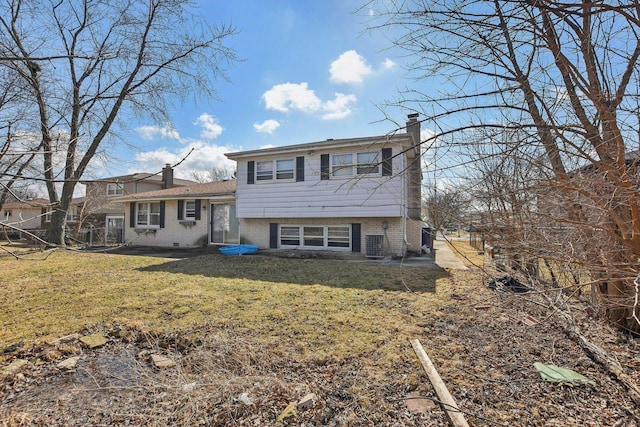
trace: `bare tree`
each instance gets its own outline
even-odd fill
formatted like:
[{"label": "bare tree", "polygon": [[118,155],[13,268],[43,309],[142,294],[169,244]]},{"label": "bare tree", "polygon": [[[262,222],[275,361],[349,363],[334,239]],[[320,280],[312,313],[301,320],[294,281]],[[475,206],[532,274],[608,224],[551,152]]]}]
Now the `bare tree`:
[{"label": "bare tree", "polygon": [[459,226],[465,223],[465,219],[467,212],[468,200],[466,195],[462,188],[456,187],[441,189],[436,189],[436,185],[429,185],[424,191],[423,205],[426,209],[426,214],[427,220],[431,226],[436,231],[440,231],[445,227],[449,225]]},{"label": "bare tree", "polygon": [[223,44],[236,31],[228,26],[214,27],[193,13],[189,0],[58,0],[9,0],[0,4],[0,62],[18,74],[28,88],[26,104],[33,109],[34,121],[21,123],[41,136],[40,152],[43,178],[51,202],[55,207],[51,219],[49,238],[52,244],[64,245],[65,219],[75,188],[93,158],[105,144],[114,140],[115,127],[125,124],[124,117],[150,116],[161,121],[167,120],[168,106],[175,100],[183,100],[192,94],[207,96],[215,94],[213,81],[224,76],[224,66],[235,59],[235,54]]},{"label": "bare tree", "polygon": [[229,167],[219,166],[205,172],[199,172],[195,171],[191,173],[191,178],[197,182],[204,183],[224,180],[233,179],[236,173],[235,169]]},{"label": "bare tree", "polygon": [[[441,129],[438,139],[455,147],[473,129],[517,129],[521,136],[514,144],[528,144],[536,155],[527,159],[539,165],[539,175],[547,178],[547,194],[561,210],[547,212],[556,223],[571,226],[574,231],[570,236],[580,240],[593,239],[582,258],[591,260],[590,275],[599,284],[598,289],[609,319],[621,326],[638,331],[638,291],[640,247],[640,199],[637,161],[629,158],[628,153],[638,148],[638,59],[640,55],[640,2],[634,0],[608,2],[588,1],[573,3],[554,1],[446,0],[369,2],[371,9],[379,6],[377,26],[394,32],[397,47],[409,51],[414,59],[409,70],[420,81],[432,76],[447,80],[447,85],[439,81],[427,90],[407,90],[401,105],[419,109]],[[505,144],[503,153],[508,154],[514,146]]]}]

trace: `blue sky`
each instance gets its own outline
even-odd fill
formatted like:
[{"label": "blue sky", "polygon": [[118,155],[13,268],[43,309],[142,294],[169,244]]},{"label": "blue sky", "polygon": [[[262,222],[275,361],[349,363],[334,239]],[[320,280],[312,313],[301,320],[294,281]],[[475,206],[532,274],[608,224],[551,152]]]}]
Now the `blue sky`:
[{"label": "blue sky", "polygon": [[[134,131],[125,137],[133,148],[122,145],[112,154],[118,161],[112,159],[100,174],[107,176],[139,171],[156,172],[166,163],[177,163],[193,148],[192,154],[176,168],[176,177],[188,178],[192,171],[205,171],[216,167],[233,165],[224,156],[225,152],[238,151],[340,138],[377,135],[393,131],[395,127],[380,110],[386,102],[398,98],[398,91],[410,84],[402,65],[402,57],[387,48],[391,46],[383,33],[366,31],[366,25],[373,12],[367,9],[358,10],[364,1],[326,0],[260,0],[222,1],[200,0],[201,11],[210,22],[232,24],[240,32],[227,41],[243,61],[233,64],[227,71],[230,82],[220,80],[217,84],[218,99],[176,106],[171,123],[160,126],[149,121],[130,124]],[[400,123],[405,123],[407,111],[386,109],[386,113]]]}]

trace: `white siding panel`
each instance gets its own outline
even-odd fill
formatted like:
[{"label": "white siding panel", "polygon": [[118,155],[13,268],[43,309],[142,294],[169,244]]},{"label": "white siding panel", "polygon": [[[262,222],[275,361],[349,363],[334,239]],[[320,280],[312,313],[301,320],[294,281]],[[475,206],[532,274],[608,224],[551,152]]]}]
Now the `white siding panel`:
[{"label": "white siding panel", "polygon": [[362,179],[358,181],[352,180],[304,182],[292,183],[276,183],[247,185],[238,191],[237,209],[239,218],[300,217],[325,217],[342,216],[365,217],[371,216],[373,209],[377,216],[401,216],[403,207],[402,198],[403,192],[400,180],[394,179],[388,179],[383,182],[379,179]]},{"label": "white siding panel", "polygon": [[[405,169],[403,156],[396,157],[393,161],[393,177],[359,175],[349,178],[320,180],[320,154],[310,156],[305,156],[305,179],[301,182],[286,181],[280,182],[257,182],[253,184],[247,184],[247,160],[239,161],[237,175],[237,214],[239,218],[294,218],[369,217],[373,214],[378,217],[400,217],[404,214],[406,196],[404,183],[407,177],[401,172]],[[352,147],[344,152],[354,152]],[[255,161],[264,160],[256,157]]]}]

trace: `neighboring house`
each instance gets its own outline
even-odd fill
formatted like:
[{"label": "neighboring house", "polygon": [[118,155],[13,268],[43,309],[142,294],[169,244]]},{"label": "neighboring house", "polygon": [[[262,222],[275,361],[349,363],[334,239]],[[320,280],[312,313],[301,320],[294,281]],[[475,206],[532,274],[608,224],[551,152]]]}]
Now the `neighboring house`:
[{"label": "neighboring house", "polygon": [[[167,164],[163,169],[161,174],[139,173],[106,178],[92,181],[82,181],[86,188],[85,197],[73,199],[71,206],[67,213],[67,226],[72,237],[91,244],[115,244],[124,242],[125,216],[125,207],[117,198],[122,196],[194,184],[194,181],[174,178],[172,166]],[[45,219],[47,227],[50,219],[50,213]]]},{"label": "neighboring house", "polygon": [[168,247],[192,247],[208,245],[236,244],[240,242],[235,202],[236,186],[235,180],[196,184],[117,197],[114,201],[125,205],[125,221],[124,238],[126,242],[134,245]]},{"label": "neighboring house", "polygon": [[[22,230],[33,232],[40,230],[45,226],[45,216],[46,208],[49,204],[48,199],[35,199],[27,201],[18,201],[5,203],[0,211],[0,228],[5,229],[2,231],[13,235],[20,234],[13,227],[16,227]],[[10,225],[11,227],[2,227],[2,224]]]},{"label": "neighboring house", "polygon": [[237,179],[236,202],[242,243],[252,243],[262,248],[327,250],[360,253],[370,257],[401,256],[408,252],[421,253],[421,202],[420,125],[416,114],[411,114],[407,123],[407,133],[393,135],[333,140],[226,154],[227,158],[237,161]]}]

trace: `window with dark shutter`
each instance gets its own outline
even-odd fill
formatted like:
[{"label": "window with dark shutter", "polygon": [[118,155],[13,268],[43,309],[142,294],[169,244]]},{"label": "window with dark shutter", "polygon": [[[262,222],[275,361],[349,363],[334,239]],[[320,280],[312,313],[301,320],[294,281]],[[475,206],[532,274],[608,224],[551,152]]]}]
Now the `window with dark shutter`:
[{"label": "window with dark shutter", "polygon": [[135,228],[136,224],[136,204],[135,202],[131,202],[130,205],[130,228]]},{"label": "window with dark shutter", "polygon": [[202,208],[201,199],[196,199],[195,202],[195,220],[200,220],[201,218],[201,212]]},{"label": "window with dark shutter", "polygon": [[183,220],[184,218],[184,200],[178,200],[177,219],[179,220]]},{"label": "window with dark shutter", "polygon": [[351,244],[352,248],[352,252],[357,252],[357,253],[361,252],[361,224],[359,223],[354,223],[351,225],[352,229],[351,237],[352,241]]},{"label": "window with dark shutter", "polygon": [[298,156],[300,157],[296,157],[296,182],[299,182],[304,181],[304,175],[305,171],[304,166],[304,156]]},{"label": "window with dark shutter", "polygon": [[392,174],[392,149],[390,148],[384,148],[381,150],[382,158],[382,176],[391,176]]},{"label": "window with dark shutter", "polygon": [[254,184],[255,166],[255,161],[248,161],[247,166],[247,184]]},{"label": "window with dark shutter", "polygon": [[159,217],[160,224],[160,228],[164,228],[165,226],[165,201],[160,201],[160,219]]},{"label": "window with dark shutter", "polygon": [[270,241],[269,247],[272,249],[277,249],[278,247],[278,223],[270,223],[270,230],[269,243]]},{"label": "window with dark shutter", "polygon": [[321,180],[329,180],[330,176],[329,154],[322,154],[321,157]]}]

